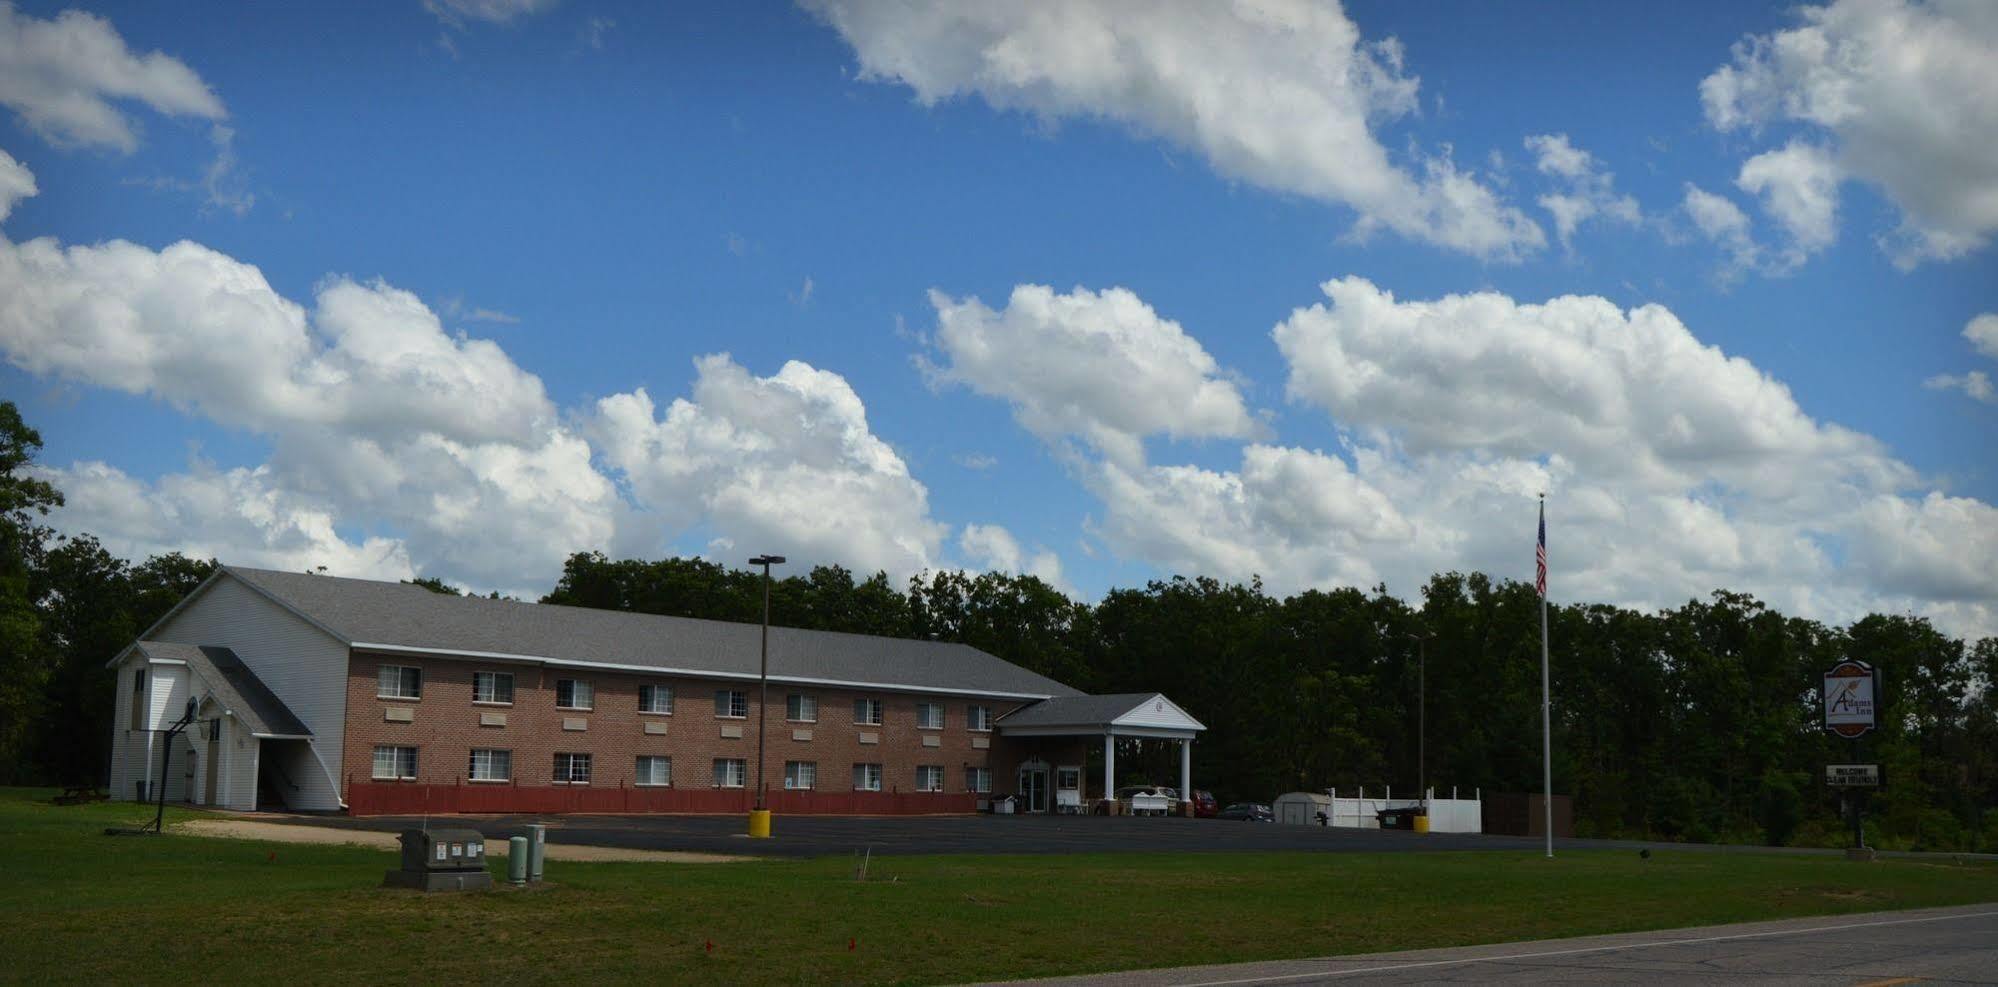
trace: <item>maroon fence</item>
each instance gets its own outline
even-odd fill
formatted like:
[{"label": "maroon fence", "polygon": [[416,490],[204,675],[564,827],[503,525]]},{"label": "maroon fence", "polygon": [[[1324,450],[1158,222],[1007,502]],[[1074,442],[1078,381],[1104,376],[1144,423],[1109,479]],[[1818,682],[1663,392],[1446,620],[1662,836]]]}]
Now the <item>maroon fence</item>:
[{"label": "maroon fence", "polygon": [[[527,786],[479,783],[425,784],[349,780],[347,788],[348,812],[353,815],[401,815],[465,813],[644,813],[725,814],[747,812],[753,805],[753,793],[745,789],[689,789],[619,786]],[[778,815],[840,814],[869,815],[908,815],[970,813],[976,811],[978,795],[967,793],[897,792],[823,792],[771,791],[767,806]]]}]

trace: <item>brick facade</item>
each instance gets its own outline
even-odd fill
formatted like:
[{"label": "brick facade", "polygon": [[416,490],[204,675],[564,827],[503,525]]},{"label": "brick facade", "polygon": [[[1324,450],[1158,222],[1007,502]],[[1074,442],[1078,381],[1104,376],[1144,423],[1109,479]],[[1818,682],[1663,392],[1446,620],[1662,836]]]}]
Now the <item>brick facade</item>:
[{"label": "brick facade", "polygon": [[[501,783],[471,782],[468,757],[472,749],[511,750],[511,786],[551,787],[557,753],[591,754],[590,788],[635,787],[638,756],[669,756],[674,790],[715,790],[714,759],[744,760],[745,789],[756,785],[758,683],[412,656],[389,656],[356,651],[349,663],[343,785],[370,782],[376,745],[416,747],[416,784],[505,788]],[[1036,755],[1052,764],[1083,765],[1087,744],[1080,738],[1010,739],[969,729],[969,706],[985,705],[994,720],[1023,702],[971,697],[770,684],[765,784],[772,793],[783,791],[787,760],[816,763],[816,793],[850,793],[856,763],[882,764],[882,793],[914,793],[922,764],[943,767],[944,793],[966,793],[969,767],[991,769],[993,795],[1013,793],[1019,763]],[[421,670],[420,699],[380,698],[379,671],[386,664]],[[473,676],[481,671],[512,673],[514,690],[511,704],[474,703]],[[594,694],[589,710],[557,708],[557,682],[560,678],[588,681]],[[642,685],[668,685],[674,693],[671,715],[639,712]],[[740,690],[748,703],[746,718],[717,717],[714,694],[717,689]],[[797,692],[817,699],[817,722],[787,721],[787,697]],[[884,707],[880,726],[856,724],[854,702],[861,698],[879,699]],[[945,706],[942,729],[919,729],[917,706],[926,701]]]}]

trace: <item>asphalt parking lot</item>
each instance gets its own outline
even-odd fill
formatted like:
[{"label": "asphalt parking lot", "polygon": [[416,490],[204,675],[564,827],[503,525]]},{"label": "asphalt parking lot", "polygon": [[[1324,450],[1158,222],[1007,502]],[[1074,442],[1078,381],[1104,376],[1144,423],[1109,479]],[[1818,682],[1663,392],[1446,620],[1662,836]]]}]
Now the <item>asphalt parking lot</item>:
[{"label": "asphalt parking lot", "polygon": [[[1074,816],[906,816],[900,817],[792,816],[775,818],[771,840],[753,840],[744,835],[745,819],[737,816],[622,815],[471,815],[430,817],[430,823],[470,826],[495,839],[518,834],[527,822],[545,823],[551,843],[794,858],[846,855],[869,848],[874,854],[1057,854],[1061,853],[1284,851],[1361,852],[1493,850],[1538,850],[1544,845],[1540,838],[1468,834],[1422,834],[1364,829],[1308,827],[1205,819]],[[1838,853],[1834,851],[1588,840],[1556,840],[1557,848],[1675,849],[1708,852]],[[316,825],[395,832],[424,824],[420,817],[368,817],[318,816],[286,819]]]}]

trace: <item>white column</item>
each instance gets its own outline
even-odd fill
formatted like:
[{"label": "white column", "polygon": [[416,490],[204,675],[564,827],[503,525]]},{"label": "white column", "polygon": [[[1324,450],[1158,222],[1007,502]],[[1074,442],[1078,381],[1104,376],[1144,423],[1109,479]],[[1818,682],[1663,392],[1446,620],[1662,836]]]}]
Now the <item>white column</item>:
[{"label": "white column", "polygon": [[1180,741],[1180,786],[1181,802],[1192,802],[1190,755],[1191,738]]},{"label": "white column", "polygon": [[1114,735],[1106,733],[1105,740],[1104,775],[1104,799],[1113,799],[1115,790],[1114,780],[1115,776],[1114,767],[1115,756],[1114,749]]}]

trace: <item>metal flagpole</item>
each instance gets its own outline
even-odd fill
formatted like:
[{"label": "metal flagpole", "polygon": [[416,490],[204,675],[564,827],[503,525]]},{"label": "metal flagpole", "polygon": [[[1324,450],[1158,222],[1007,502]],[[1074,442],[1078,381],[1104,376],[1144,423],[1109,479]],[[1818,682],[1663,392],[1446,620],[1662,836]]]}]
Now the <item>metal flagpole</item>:
[{"label": "metal flagpole", "polygon": [[1551,780],[1551,717],[1546,580],[1546,549],[1545,494],[1541,493],[1539,509],[1539,530],[1537,548],[1537,579],[1540,601],[1540,612],[1543,706],[1543,806],[1547,858],[1553,858],[1553,822]]}]

